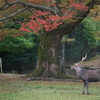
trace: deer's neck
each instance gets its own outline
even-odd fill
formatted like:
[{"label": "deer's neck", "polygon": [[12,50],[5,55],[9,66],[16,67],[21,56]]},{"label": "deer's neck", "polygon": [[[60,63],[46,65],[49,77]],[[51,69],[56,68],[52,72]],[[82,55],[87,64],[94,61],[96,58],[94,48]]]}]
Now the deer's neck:
[{"label": "deer's neck", "polygon": [[78,74],[79,78],[82,73],[82,68],[78,67],[76,70],[77,76]]}]

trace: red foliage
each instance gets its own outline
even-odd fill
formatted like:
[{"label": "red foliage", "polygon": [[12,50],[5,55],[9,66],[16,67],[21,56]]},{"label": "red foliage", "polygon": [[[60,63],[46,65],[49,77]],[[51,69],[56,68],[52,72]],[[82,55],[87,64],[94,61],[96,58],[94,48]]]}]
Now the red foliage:
[{"label": "red foliage", "polygon": [[71,2],[70,7],[74,7],[79,10],[83,11],[87,11],[88,9],[89,8],[83,5],[85,4],[81,3],[72,3]]},{"label": "red foliage", "polygon": [[[31,18],[30,21],[27,23],[23,23],[21,28],[19,28],[23,31],[28,32],[34,31],[36,33],[40,31],[41,29],[45,29],[46,31],[50,31],[54,29],[57,29],[60,24],[66,20],[70,20],[75,14],[75,13],[76,12],[72,11],[65,10],[70,8],[66,7],[68,5],[66,5],[63,10],[64,14],[64,17],[62,12],[62,16],[59,16],[53,15],[49,12],[35,11],[32,16],[29,17]],[[73,7],[78,10],[85,11],[89,10],[88,9],[83,3],[75,2],[75,0],[68,0],[70,4],[69,3],[69,7]],[[50,4],[53,6],[55,6],[55,4]],[[83,1],[85,0],[80,0]]]},{"label": "red foliage", "polygon": [[[27,32],[34,31],[36,33],[42,29],[43,27],[46,31],[50,31],[57,28],[61,23],[62,25],[62,22],[61,21],[63,17],[52,15],[51,16],[49,12],[45,12],[37,11],[36,12],[35,11],[31,17],[30,15],[31,18],[29,22],[27,24],[23,23],[21,28],[19,28],[23,31]],[[41,17],[43,18],[40,18]]]}]

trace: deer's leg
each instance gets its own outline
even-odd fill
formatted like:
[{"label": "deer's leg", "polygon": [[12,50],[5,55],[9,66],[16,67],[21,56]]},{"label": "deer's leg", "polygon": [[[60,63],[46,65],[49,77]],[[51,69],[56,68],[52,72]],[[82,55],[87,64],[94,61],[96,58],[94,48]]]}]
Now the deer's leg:
[{"label": "deer's leg", "polygon": [[82,95],[83,94],[85,93],[86,82],[83,80],[84,83]]},{"label": "deer's leg", "polygon": [[86,81],[86,93],[87,95],[91,93],[88,92],[89,83],[90,82]]}]

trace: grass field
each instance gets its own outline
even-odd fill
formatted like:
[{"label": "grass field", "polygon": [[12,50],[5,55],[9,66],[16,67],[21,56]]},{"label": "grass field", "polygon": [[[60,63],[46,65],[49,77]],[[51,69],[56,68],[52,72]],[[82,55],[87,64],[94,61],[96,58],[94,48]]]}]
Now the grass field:
[{"label": "grass field", "polygon": [[76,82],[54,81],[26,81],[26,79],[22,79],[14,77],[8,76],[10,77],[0,76],[0,100],[100,100],[100,84],[99,82],[95,83],[90,83],[90,87],[89,90],[91,94],[89,95],[82,95],[81,92],[82,94],[83,83],[81,82]]}]

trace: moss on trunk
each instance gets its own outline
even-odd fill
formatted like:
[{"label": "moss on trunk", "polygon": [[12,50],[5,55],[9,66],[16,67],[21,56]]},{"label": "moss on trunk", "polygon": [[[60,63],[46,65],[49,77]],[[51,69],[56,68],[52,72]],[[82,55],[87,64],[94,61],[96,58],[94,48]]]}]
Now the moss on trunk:
[{"label": "moss on trunk", "polygon": [[51,31],[53,32],[48,33],[50,32],[47,32],[41,35],[40,40],[40,45],[38,55],[38,60],[36,68],[33,72],[34,75],[37,76],[41,76],[48,77],[55,76],[53,77],[57,76],[56,77],[60,75],[58,74],[62,74],[58,72],[60,72],[59,63],[59,49],[60,41],[63,35],[57,31]]}]

